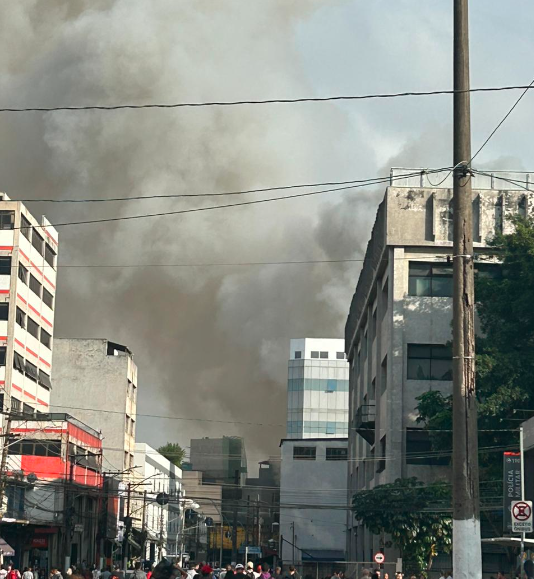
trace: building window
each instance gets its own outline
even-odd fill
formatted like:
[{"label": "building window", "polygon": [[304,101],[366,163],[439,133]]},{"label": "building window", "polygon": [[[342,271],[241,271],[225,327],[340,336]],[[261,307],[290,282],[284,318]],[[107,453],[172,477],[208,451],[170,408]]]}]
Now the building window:
[{"label": "building window", "polygon": [[41,298],[41,293],[42,287],[41,283],[31,274],[30,275],[30,281],[29,286],[32,291]]},{"label": "building window", "polygon": [[326,461],[347,461],[347,448],[326,448]]},{"label": "building window", "polygon": [[44,240],[42,236],[38,234],[35,228],[34,228],[32,232],[32,244],[35,249],[42,255],[43,255],[43,250]]},{"label": "building window", "polygon": [[29,405],[25,403],[23,403],[23,409],[22,411],[24,415],[26,415],[30,416],[34,414],[34,408]]},{"label": "building window", "polygon": [[336,433],[336,423],[334,422],[327,422],[326,425],[326,429],[325,434],[330,435],[335,435]]},{"label": "building window", "polygon": [[25,359],[18,352],[14,352],[13,367],[17,370],[23,374],[25,373]]},{"label": "building window", "polygon": [[0,348],[0,366],[5,366],[6,358],[6,348],[7,347],[3,346],[1,347]]},{"label": "building window", "polygon": [[0,320],[8,321],[9,307],[9,303],[0,303]]},{"label": "building window", "polygon": [[381,394],[384,394],[386,392],[387,388],[388,373],[387,372],[387,355],[386,355],[383,360],[381,365],[380,386],[381,390]]},{"label": "building window", "polygon": [[40,340],[43,345],[49,349],[51,349],[51,335],[43,329],[41,328],[40,336]]},{"label": "building window", "polygon": [[0,211],[0,230],[14,230],[14,222],[15,216],[14,211]]},{"label": "building window", "polygon": [[28,270],[21,264],[19,264],[18,272],[18,276],[21,281],[26,284],[28,283]]},{"label": "building window", "polygon": [[327,383],[326,392],[335,392],[337,389],[337,380],[333,379],[327,379]]},{"label": "building window", "polygon": [[453,289],[453,285],[452,281],[453,271],[452,265],[437,263],[409,262],[409,295],[414,296],[441,297],[452,297]]},{"label": "building window", "polygon": [[311,351],[311,358],[319,358],[319,352],[317,351]]},{"label": "building window", "polygon": [[39,339],[39,325],[30,317],[28,317],[27,322],[27,330],[31,335],[37,339]]},{"label": "building window", "polygon": [[316,448],[307,446],[308,447],[299,447],[295,446],[293,449],[293,460],[316,460]]},{"label": "building window", "polygon": [[25,365],[25,373],[26,377],[27,377],[33,381],[37,382],[38,380],[38,371],[37,367],[33,364],[26,360]]},{"label": "building window", "polygon": [[377,464],[377,468],[376,472],[379,473],[385,470],[386,468],[386,435],[385,435],[381,438],[380,443],[380,456]]},{"label": "building window", "polygon": [[54,300],[53,296],[47,289],[43,287],[42,294],[42,298],[44,303],[51,309],[53,309],[53,300]]},{"label": "building window", "polygon": [[25,238],[26,237],[30,242],[31,230],[31,225],[28,219],[23,215],[21,215],[21,231]]},{"label": "building window", "polygon": [[302,352],[300,351],[295,351],[295,356],[294,354],[295,359],[301,359],[302,357]]},{"label": "building window", "polygon": [[20,413],[21,409],[21,401],[13,397],[11,397],[11,411],[15,413]]},{"label": "building window", "polygon": [[21,328],[25,329],[26,327],[26,315],[18,306],[16,309],[16,322]]},{"label": "building window", "polygon": [[336,354],[336,358],[339,360],[344,360],[345,358],[345,353],[343,352],[337,352]]},{"label": "building window", "polygon": [[328,357],[328,352],[322,351],[320,353],[320,358],[323,359],[328,359],[329,355]]},{"label": "building window", "polygon": [[413,380],[439,380],[448,381],[452,380],[452,352],[450,346],[440,345],[430,345],[408,344],[408,369],[407,378]]},{"label": "building window", "polygon": [[54,267],[55,265],[55,261],[56,253],[48,243],[45,243],[45,249],[44,254],[45,260],[50,266]]},{"label": "building window", "polygon": [[130,416],[126,415],[125,426],[125,431],[128,435],[130,432]]},{"label": "building window", "polygon": [[406,429],[406,464],[411,465],[447,465],[450,461],[450,452],[444,451],[442,455],[434,450],[431,443],[428,432],[421,429]]},{"label": "building window", "polygon": [[42,370],[39,369],[39,379],[38,377],[39,384],[48,390],[51,390],[52,388],[51,380],[49,375]]},{"label": "building window", "polygon": [[11,273],[11,257],[9,256],[3,256],[1,257],[0,258],[0,275],[10,275]]}]

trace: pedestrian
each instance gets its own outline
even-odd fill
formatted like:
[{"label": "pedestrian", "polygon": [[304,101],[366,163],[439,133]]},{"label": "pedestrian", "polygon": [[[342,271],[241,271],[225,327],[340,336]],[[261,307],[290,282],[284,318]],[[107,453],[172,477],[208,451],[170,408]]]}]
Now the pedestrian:
[{"label": "pedestrian", "polygon": [[300,579],[300,576],[296,569],[294,565],[290,565],[288,569],[288,573],[286,576],[287,579]]},{"label": "pedestrian", "polygon": [[246,573],[249,578],[250,579],[256,579],[256,575],[254,571],[254,567],[253,562],[249,561],[247,564],[247,568]]},{"label": "pedestrian", "polygon": [[339,579],[339,571],[335,570],[334,570],[332,575],[330,579]]},{"label": "pedestrian", "polygon": [[234,579],[247,579],[247,574],[246,576],[244,565],[240,564],[237,564],[235,568],[235,574]]},{"label": "pedestrian", "polygon": [[447,579],[453,579],[453,571],[451,570],[449,570],[447,575]]},{"label": "pedestrian", "polygon": [[[132,579],[147,579],[147,575],[146,574],[141,568],[141,561],[140,563],[139,561],[135,563],[134,568],[134,572],[132,576]],[[99,579],[97,578],[92,578],[95,579]]]},{"label": "pedestrian", "polygon": [[91,571],[92,579],[100,579],[101,573],[100,569],[99,570],[94,564]]},{"label": "pedestrian", "polygon": [[202,577],[202,579],[212,579],[213,574],[213,570],[211,566],[207,565],[203,565],[200,573]]},{"label": "pedestrian", "polygon": [[49,578],[52,579],[63,579],[63,578],[60,572],[57,568],[58,567],[52,567],[50,573]]},{"label": "pedestrian", "polygon": [[369,579],[370,575],[370,573],[369,569],[365,568],[363,568],[361,574],[360,579]]},{"label": "pedestrian", "polygon": [[387,573],[384,573],[384,579],[389,579],[389,573],[385,572]]},{"label": "pedestrian", "polygon": [[101,579],[110,579],[111,577],[111,569],[108,565],[107,567],[105,567],[101,574]]},{"label": "pedestrian", "polygon": [[271,579],[270,568],[269,564],[265,562],[260,566],[261,570],[259,578],[260,579]]},{"label": "pedestrian", "polygon": [[22,579],[34,579],[34,576],[32,571],[31,568],[27,567],[25,567],[22,575]]},{"label": "pedestrian", "polygon": [[8,570],[6,566],[2,565],[2,566],[0,569],[0,579],[6,579],[8,572]]},{"label": "pedestrian", "polygon": [[272,575],[273,579],[283,579],[282,570],[283,569],[279,566],[278,565],[275,569],[274,573]]},{"label": "pedestrian", "polygon": [[8,567],[7,579],[18,579],[19,576],[18,571],[11,566]]}]

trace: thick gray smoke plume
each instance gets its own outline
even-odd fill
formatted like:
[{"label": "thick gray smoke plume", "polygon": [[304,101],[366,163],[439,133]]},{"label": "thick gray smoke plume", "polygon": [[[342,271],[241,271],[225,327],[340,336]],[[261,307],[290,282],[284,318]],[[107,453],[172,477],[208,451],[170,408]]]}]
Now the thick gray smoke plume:
[{"label": "thick gray smoke plume", "polygon": [[[210,418],[224,423],[139,419],[138,438],[154,445],[173,439],[186,446],[191,436],[239,434],[246,437],[251,463],[274,451],[285,427],[262,428],[233,422],[285,424],[286,362],[289,338],[305,336],[341,337],[359,265],[316,265],[168,268],[60,269],[55,330],[58,336],[105,337],[127,344],[135,353],[140,370],[140,413]],[[325,70],[324,55],[342,48],[334,31],[328,29],[326,9],[343,9],[350,3],[339,0],[221,0],[115,0],[22,0],[3,4],[0,22],[0,91],[2,105],[43,106],[252,99],[317,93],[312,71]],[[395,122],[421,105],[401,105],[381,123],[381,133],[374,132],[383,109],[362,103],[357,116],[352,109],[335,104],[104,112],[3,114],[0,118],[0,188],[16,199],[77,198],[209,192],[374,176],[390,169],[383,161],[398,151],[405,138]],[[61,264],[215,263],[357,258],[363,255],[381,191],[362,190],[182,216],[61,228]],[[213,199],[70,205],[31,204],[34,213],[44,212],[54,222],[153,212],[229,202]],[[424,135],[398,155],[394,164],[443,163],[444,140],[436,143],[436,126],[418,122],[414,129]],[[438,46],[441,20],[430,21],[410,39],[420,47]],[[359,70],[382,87],[383,73],[362,55]],[[354,62],[340,56],[325,67],[344,67],[352,75]],[[424,74],[434,86],[441,86],[442,69]],[[303,27],[310,23],[317,40],[303,40]],[[339,87],[324,86],[320,94],[339,92]],[[371,36],[372,14],[362,26]],[[322,48],[301,52],[301,43]],[[351,92],[366,92],[353,84]]]}]

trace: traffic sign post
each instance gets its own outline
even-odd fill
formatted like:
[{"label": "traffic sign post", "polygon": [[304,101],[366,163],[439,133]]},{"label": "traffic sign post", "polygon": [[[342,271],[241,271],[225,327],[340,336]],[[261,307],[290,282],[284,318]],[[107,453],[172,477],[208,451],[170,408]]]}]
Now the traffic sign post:
[{"label": "traffic sign post", "polygon": [[374,554],[374,559],[375,563],[379,564],[379,565],[384,563],[385,561],[385,556],[382,552],[378,552]]},{"label": "traffic sign post", "polygon": [[511,506],[512,524],[512,532],[517,533],[533,533],[532,501],[513,501]]}]

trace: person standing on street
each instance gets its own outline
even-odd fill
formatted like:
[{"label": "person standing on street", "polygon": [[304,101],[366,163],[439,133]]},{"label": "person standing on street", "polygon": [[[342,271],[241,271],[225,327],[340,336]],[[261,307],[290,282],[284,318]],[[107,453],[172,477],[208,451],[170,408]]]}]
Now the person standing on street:
[{"label": "person standing on street", "polygon": [[246,575],[244,566],[241,564],[237,564],[235,568],[235,574],[234,579],[247,579],[247,575]]},{"label": "person standing on street", "polygon": [[259,578],[260,579],[271,579],[270,568],[268,563],[264,562],[261,566],[261,572]]},{"label": "person standing on street", "polygon": [[135,563],[134,572],[132,576],[132,579],[146,579],[146,574],[141,568],[141,562],[137,562]]},{"label": "person standing on street", "polygon": [[283,569],[279,566],[278,565],[275,569],[274,573],[272,575],[273,579],[283,579],[282,570]]}]

